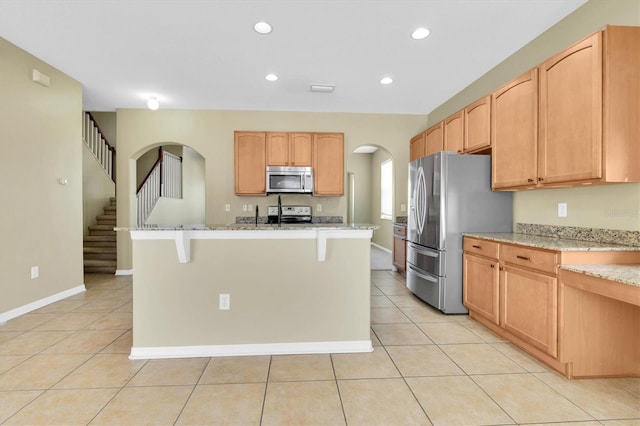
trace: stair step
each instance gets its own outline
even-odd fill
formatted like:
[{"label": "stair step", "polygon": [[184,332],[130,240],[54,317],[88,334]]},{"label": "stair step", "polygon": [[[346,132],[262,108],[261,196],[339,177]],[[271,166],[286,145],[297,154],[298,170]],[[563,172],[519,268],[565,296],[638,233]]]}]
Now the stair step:
[{"label": "stair step", "polygon": [[116,266],[85,266],[84,269],[84,273],[90,273],[115,274],[116,270]]},{"label": "stair step", "polygon": [[116,204],[116,197],[110,197],[109,202],[110,200],[110,205],[115,206]]},{"label": "stair step", "polygon": [[115,245],[111,246],[85,246],[83,247],[83,251],[85,254],[89,253],[110,254],[116,254],[117,250]]},{"label": "stair step", "polygon": [[96,216],[96,219],[100,220],[101,219],[116,220],[117,217],[115,213],[111,214],[104,214]]},{"label": "stair step", "polygon": [[109,225],[113,227],[116,225],[116,219],[104,219],[98,218],[97,220],[97,224],[100,225]]},{"label": "stair step", "polygon": [[109,266],[116,267],[118,263],[114,260],[84,260],[84,266],[97,267],[101,266],[106,267],[111,267]]},{"label": "stair step", "polygon": [[86,261],[102,260],[107,261],[116,261],[117,257],[116,253],[84,253],[83,259]]},{"label": "stair step", "polygon": [[100,236],[90,235],[83,238],[84,242],[114,242],[114,244],[117,240],[116,236]]},{"label": "stair step", "polygon": [[103,209],[106,214],[109,214],[109,213],[106,212],[114,212],[110,214],[113,214],[117,211],[117,207],[114,205],[106,205],[108,206],[104,206]]}]

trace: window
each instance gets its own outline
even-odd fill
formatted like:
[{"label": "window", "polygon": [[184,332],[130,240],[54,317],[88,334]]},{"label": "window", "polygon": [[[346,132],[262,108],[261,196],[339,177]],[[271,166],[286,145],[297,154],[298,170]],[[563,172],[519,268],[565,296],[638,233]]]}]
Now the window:
[{"label": "window", "polygon": [[381,201],[380,210],[380,215],[381,219],[385,219],[392,220],[392,209],[393,187],[393,164],[392,160],[386,160],[381,163],[381,192],[380,197]]}]

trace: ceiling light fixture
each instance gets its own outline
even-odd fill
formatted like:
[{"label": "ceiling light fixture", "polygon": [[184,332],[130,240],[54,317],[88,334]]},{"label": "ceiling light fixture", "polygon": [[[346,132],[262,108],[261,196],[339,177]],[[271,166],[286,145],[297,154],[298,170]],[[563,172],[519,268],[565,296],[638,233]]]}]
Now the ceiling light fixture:
[{"label": "ceiling light fixture", "polygon": [[273,82],[278,80],[278,76],[274,74],[269,74],[265,76],[265,80]]},{"label": "ceiling light fixture", "polygon": [[259,22],[254,25],[254,29],[257,33],[265,35],[271,33],[272,31],[272,26],[269,24],[265,22]]},{"label": "ceiling light fixture", "polygon": [[430,35],[430,31],[426,28],[422,27],[416,29],[412,32],[411,37],[412,38],[416,40],[420,40],[424,39]]},{"label": "ceiling light fixture", "polygon": [[380,82],[381,84],[386,85],[391,84],[393,81],[393,79],[389,77],[385,77],[380,80]]},{"label": "ceiling light fixture", "polygon": [[147,107],[151,110],[157,110],[159,107],[159,102],[157,98],[155,97],[150,97],[147,101]]}]

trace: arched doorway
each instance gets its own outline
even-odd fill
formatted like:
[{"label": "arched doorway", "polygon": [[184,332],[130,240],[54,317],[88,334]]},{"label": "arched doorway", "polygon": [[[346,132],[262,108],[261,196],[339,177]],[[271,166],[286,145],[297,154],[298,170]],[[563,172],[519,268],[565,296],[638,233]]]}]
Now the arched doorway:
[{"label": "arched doorway", "polygon": [[[178,191],[171,191],[175,194],[171,196],[159,196],[160,187],[152,189],[158,196],[149,212],[141,220],[139,213],[137,222],[162,225],[177,224],[204,224],[205,220],[205,160],[203,156],[189,146],[171,142],[167,142],[148,146],[139,151],[139,155],[135,159],[135,189],[138,207],[144,202],[139,199],[139,195],[154,172],[158,167],[158,163],[169,159],[178,164],[177,169],[175,165],[173,175],[179,174],[179,180],[172,185],[179,185]],[[162,182],[163,186],[170,182]]]},{"label": "arched doorway", "polygon": [[[380,270],[393,270],[392,262],[394,205],[393,180],[394,172],[388,173],[389,166],[393,170],[393,157],[387,149],[378,145],[361,145],[350,154],[347,164],[347,223],[372,223],[379,227],[374,233],[372,240],[372,253],[377,250],[378,259],[374,262],[374,256],[372,256],[372,268]],[[386,174],[386,179],[382,179]]]}]

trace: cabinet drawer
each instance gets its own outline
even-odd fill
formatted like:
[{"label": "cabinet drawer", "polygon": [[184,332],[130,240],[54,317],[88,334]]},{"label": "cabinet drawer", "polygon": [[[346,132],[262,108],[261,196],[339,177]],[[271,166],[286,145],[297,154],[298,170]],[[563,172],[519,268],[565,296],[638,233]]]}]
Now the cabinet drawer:
[{"label": "cabinet drawer", "polygon": [[394,236],[406,237],[406,226],[394,225],[393,228],[393,232]]},{"label": "cabinet drawer", "polygon": [[499,249],[499,243],[490,241],[471,238],[465,236],[464,241],[464,251],[495,259],[498,259]]},{"label": "cabinet drawer", "polygon": [[552,252],[535,249],[509,245],[502,245],[500,261],[546,272],[553,274],[557,274],[558,255],[556,252]]}]

